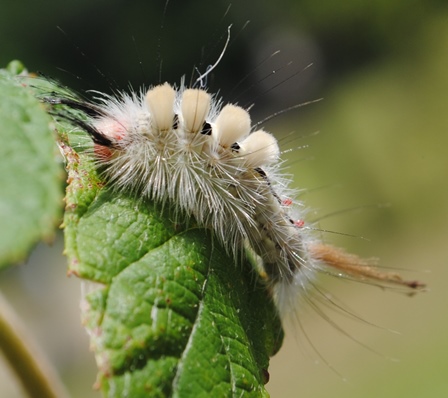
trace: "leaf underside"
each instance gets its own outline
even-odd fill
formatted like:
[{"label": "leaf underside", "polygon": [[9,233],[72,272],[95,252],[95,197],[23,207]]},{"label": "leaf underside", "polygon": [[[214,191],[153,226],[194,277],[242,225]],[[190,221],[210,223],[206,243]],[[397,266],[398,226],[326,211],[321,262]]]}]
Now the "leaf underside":
[{"label": "leaf underside", "polygon": [[40,240],[50,240],[53,236],[62,210],[62,189],[63,173],[61,165],[57,160],[57,151],[51,126],[52,121],[44,108],[26,85],[27,81],[16,76],[24,68],[16,61],[10,64],[9,68],[0,70],[0,190],[0,268],[19,262],[24,260],[33,246]]},{"label": "leaf underside", "polygon": [[195,228],[193,221],[182,223],[176,222],[169,205],[161,206],[113,190],[102,182],[89,158],[82,153],[78,154],[69,146],[63,144],[69,174],[64,222],[66,246],[70,272],[88,281],[90,293],[85,295],[83,303],[83,318],[90,335],[99,370],[97,385],[107,397],[194,397],[269,396],[263,384],[267,383],[269,359],[280,347],[283,337],[283,332],[274,306],[265,287],[257,276],[252,265],[247,260],[236,264],[207,230]]}]

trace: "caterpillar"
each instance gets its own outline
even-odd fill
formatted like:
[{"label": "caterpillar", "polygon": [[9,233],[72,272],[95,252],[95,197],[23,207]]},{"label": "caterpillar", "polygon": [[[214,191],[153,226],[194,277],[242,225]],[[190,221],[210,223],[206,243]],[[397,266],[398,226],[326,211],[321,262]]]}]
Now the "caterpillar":
[{"label": "caterpillar", "polygon": [[273,135],[252,125],[249,111],[235,104],[224,104],[222,99],[206,90],[204,79],[209,71],[197,79],[193,87],[187,87],[183,79],[178,87],[167,82],[139,92],[123,93],[114,96],[98,93],[95,101],[87,101],[72,95],[49,95],[42,99],[53,107],[63,106],[67,111],[54,110],[55,114],[87,132],[94,144],[92,155],[105,180],[113,187],[163,204],[174,203],[180,218],[183,213],[194,218],[198,226],[209,229],[235,259],[244,250],[251,250],[259,260],[266,280],[266,288],[270,291],[282,319],[286,320],[296,311],[300,296],[307,293],[309,284],[319,272],[381,285],[398,285],[413,291],[420,289],[425,285],[417,281],[404,280],[398,274],[380,271],[369,261],[320,241],[305,221],[306,215],[301,203],[296,202],[293,190],[289,188],[290,178],[283,173],[279,146]]}]

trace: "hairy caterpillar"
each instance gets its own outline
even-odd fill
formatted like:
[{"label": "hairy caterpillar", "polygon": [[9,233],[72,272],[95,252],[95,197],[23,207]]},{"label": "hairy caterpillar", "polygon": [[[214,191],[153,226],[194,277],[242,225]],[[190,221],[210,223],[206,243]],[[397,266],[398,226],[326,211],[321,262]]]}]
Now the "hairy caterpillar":
[{"label": "hairy caterpillar", "polygon": [[135,93],[122,93],[116,97],[100,94],[95,102],[87,102],[71,95],[56,95],[44,97],[44,101],[54,106],[64,105],[68,113],[55,110],[56,114],[86,131],[94,142],[94,157],[105,178],[112,187],[162,203],[171,202],[183,213],[193,216],[199,226],[211,229],[216,237],[235,258],[245,247],[252,250],[259,258],[266,276],[267,284],[283,320],[294,314],[300,295],[307,294],[309,282],[319,271],[342,277],[375,283],[400,285],[415,291],[423,286],[420,282],[403,280],[398,274],[381,272],[364,259],[319,241],[304,221],[305,214],[293,199],[293,192],[288,188],[289,180],[282,174],[279,149],[276,139],[266,131],[253,129],[248,111],[236,105],[230,104],[223,105],[222,100],[207,92],[202,83],[207,72],[196,79],[202,88],[188,88],[183,81],[178,88],[166,83]]}]

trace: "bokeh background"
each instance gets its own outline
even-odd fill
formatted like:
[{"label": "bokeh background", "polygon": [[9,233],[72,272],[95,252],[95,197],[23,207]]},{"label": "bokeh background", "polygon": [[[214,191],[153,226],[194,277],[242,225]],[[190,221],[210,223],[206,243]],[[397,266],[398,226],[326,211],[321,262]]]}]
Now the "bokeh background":
[{"label": "bokeh background", "polygon": [[[296,104],[324,97],[321,102],[279,115],[264,125],[278,136],[283,149],[297,148],[284,154],[296,188],[305,189],[301,197],[312,210],[310,220],[318,220],[319,228],[340,233],[322,233],[324,239],[367,257],[378,256],[385,267],[399,269],[407,278],[427,281],[430,291],[411,297],[364,285],[334,280],[323,281],[324,287],[366,323],[327,311],[333,322],[341,327],[345,334],[307,307],[300,315],[300,327],[288,329],[284,348],[272,359],[268,389],[273,397],[448,397],[448,287],[448,186],[448,4],[441,0],[312,1],[308,0],[246,1],[231,5],[224,1],[97,1],[64,2],[51,0],[20,2],[0,1],[0,66],[5,66],[11,59],[20,59],[32,71],[39,71],[81,92],[90,88],[108,92],[166,81],[178,82],[183,74],[188,81],[214,63],[223,48],[229,24],[233,24],[231,42],[222,61],[207,81],[209,88],[244,106],[254,103],[252,115],[255,122]],[[92,388],[95,378],[95,364],[79,319],[80,281],[65,276],[62,236],[58,235],[52,245],[39,244],[25,264],[0,272],[0,287],[59,372],[73,397],[99,397]],[[5,364],[0,360],[0,397],[24,397]]]}]

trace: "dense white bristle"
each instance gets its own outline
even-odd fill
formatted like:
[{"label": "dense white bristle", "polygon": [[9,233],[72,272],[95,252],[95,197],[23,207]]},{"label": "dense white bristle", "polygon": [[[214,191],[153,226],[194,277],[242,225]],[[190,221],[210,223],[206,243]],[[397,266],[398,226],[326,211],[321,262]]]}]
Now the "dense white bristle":
[{"label": "dense white bristle", "polygon": [[166,132],[172,128],[174,116],[174,104],[176,93],[174,89],[167,83],[155,87],[148,91],[146,95],[146,104],[151,115],[151,119],[153,122],[156,129]]},{"label": "dense white bristle", "polygon": [[252,133],[239,144],[239,154],[243,157],[249,167],[254,167],[254,168],[272,164],[278,161],[280,151],[276,139],[270,134],[261,129]]},{"label": "dense white bristle", "polygon": [[244,138],[250,133],[251,123],[250,117],[247,111],[240,107],[229,104],[224,106],[215,121],[216,130],[217,137],[220,143],[224,147],[229,147],[234,143]]},{"label": "dense white bristle", "polygon": [[201,131],[210,109],[211,96],[203,90],[197,89],[187,89],[182,93],[181,108],[185,130],[189,133],[197,133]]}]

